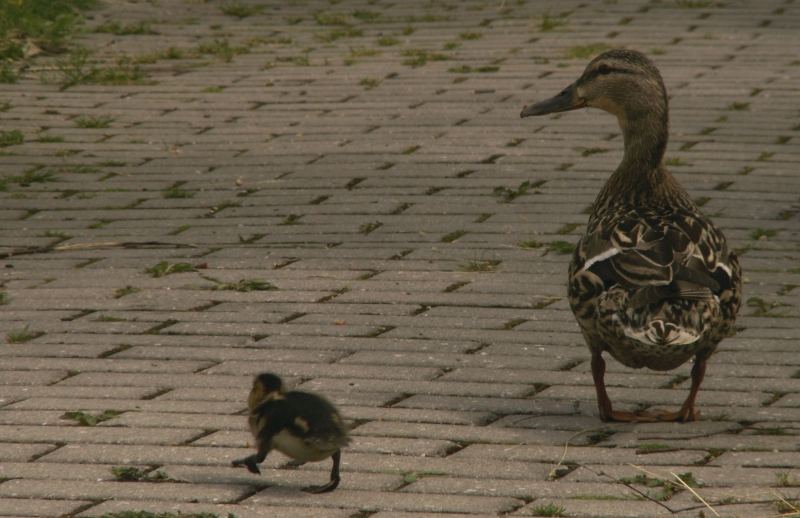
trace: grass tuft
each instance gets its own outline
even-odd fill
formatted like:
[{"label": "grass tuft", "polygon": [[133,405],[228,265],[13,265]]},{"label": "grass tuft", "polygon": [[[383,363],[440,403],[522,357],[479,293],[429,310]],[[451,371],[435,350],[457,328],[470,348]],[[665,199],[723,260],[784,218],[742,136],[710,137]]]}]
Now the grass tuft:
[{"label": "grass tuft", "polygon": [[162,261],[144,271],[153,277],[156,278],[178,273],[192,272],[196,271],[195,267],[188,263],[183,262],[171,263],[168,261]]},{"label": "grass tuft", "polygon": [[223,14],[240,19],[242,19],[259,14],[264,10],[264,6],[260,5],[248,5],[237,2],[230,3],[220,6],[219,9]]},{"label": "grass tuft", "polygon": [[447,55],[423,49],[408,49],[402,52],[406,58],[402,63],[413,68],[423,66],[429,62],[427,61],[444,61],[451,58]]},{"label": "grass tuft", "polygon": [[24,134],[19,130],[10,130],[6,131],[0,131],[0,147],[5,147],[22,144],[24,141]]},{"label": "grass tuft", "polygon": [[106,410],[99,414],[92,414],[82,411],[73,411],[67,412],[60,417],[63,419],[68,419],[76,421],[81,426],[95,426],[99,423],[113,418],[121,414],[121,411],[113,410]]},{"label": "grass tuft", "polygon": [[557,28],[566,24],[566,22],[563,15],[553,16],[546,12],[540,19],[538,27],[541,32],[549,32],[554,30]]},{"label": "grass tuft", "polygon": [[542,517],[561,517],[565,516],[566,509],[562,506],[550,503],[548,504],[544,504],[533,507],[532,510],[533,516]]},{"label": "grass tuft", "polygon": [[106,22],[94,28],[94,32],[99,33],[108,33],[116,35],[148,35],[159,34],[151,28],[149,23],[144,21],[133,22],[128,24],[124,24],[115,20]]},{"label": "grass tuft", "polygon": [[[22,329],[9,332],[6,336],[8,343],[25,343],[39,337],[44,335],[46,333],[39,331],[30,331],[28,324]],[[3,297],[3,301],[7,301],[7,297]]]},{"label": "grass tuft", "polygon": [[228,283],[221,282],[214,279],[210,279],[217,284],[211,289],[216,290],[221,290],[242,292],[261,291],[270,291],[279,289],[274,285],[267,281],[259,279],[240,279],[239,281]]},{"label": "grass tuft", "polygon": [[114,294],[114,299],[118,299],[123,297],[140,291],[140,289],[129,285],[125,286],[125,287],[117,289]]},{"label": "grass tuft", "polygon": [[84,115],[86,116],[81,116],[75,119],[75,126],[79,128],[97,129],[108,128],[114,120],[114,118],[110,116],[94,116]]},{"label": "grass tuft", "polygon": [[111,471],[117,481],[136,481],[157,482],[169,480],[169,477],[163,472],[159,470],[149,473],[136,467],[128,466],[116,466],[111,468]]},{"label": "grass tuft", "polygon": [[575,46],[566,50],[566,57],[569,59],[585,59],[591,57],[609,49],[610,47],[603,43],[595,43],[584,46]]}]

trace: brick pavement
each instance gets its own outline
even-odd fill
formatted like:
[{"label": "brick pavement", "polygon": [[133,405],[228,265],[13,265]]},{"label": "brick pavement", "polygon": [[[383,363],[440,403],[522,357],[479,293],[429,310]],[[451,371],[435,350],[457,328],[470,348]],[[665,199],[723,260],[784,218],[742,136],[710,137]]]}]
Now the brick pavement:
[{"label": "brick pavement", "polygon": [[[230,516],[390,518],[449,516],[774,516],[791,512],[800,494],[800,366],[797,353],[800,295],[800,128],[798,114],[800,9],[791,1],[539,1],[391,2],[384,1],[212,2],[160,0],[110,2],[93,12],[78,40],[106,68],[127,55],[146,74],[141,84],[79,84],[63,90],[55,59],[38,57],[17,84],[0,84],[1,130],[21,130],[25,142],[1,148],[0,253],[42,246],[49,250],[0,259],[0,516],[91,517],[141,511]],[[565,302],[566,255],[558,251],[579,237],[588,206],[621,155],[621,136],[613,118],[593,110],[521,122],[517,116],[523,104],[552,95],[579,75],[592,52],[605,47],[631,47],[649,54],[661,68],[672,100],[669,166],[742,254],[746,292],[738,336],[725,341],[711,362],[699,401],[704,420],[687,424],[604,424],[597,419],[586,348]],[[330,495],[309,495],[296,488],[325,479],[327,462],[290,470],[280,453],[269,458],[261,478],[228,466],[249,447],[244,412],[250,376],[264,369],[282,374],[291,385],[326,393],[352,423],[354,442],[343,454],[343,485]],[[677,405],[688,390],[688,366],[666,373],[631,370],[609,361],[609,392],[621,408]],[[143,35],[93,31],[112,21],[144,24]],[[120,482],[111,470],[127,466],[145,470],[151,480]],[[159,276],[147,272],[163,261],[187,264],[188,272]],[[714,512],[683,488],[668,484],[675,473],[692,483]],[[66,416],[78,412],[106,418],[92,428]]]}]

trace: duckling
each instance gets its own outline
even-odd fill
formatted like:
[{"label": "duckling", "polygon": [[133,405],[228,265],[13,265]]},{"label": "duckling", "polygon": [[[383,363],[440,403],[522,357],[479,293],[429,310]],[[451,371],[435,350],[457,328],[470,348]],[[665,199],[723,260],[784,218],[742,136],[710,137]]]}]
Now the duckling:
[{"label": "duckling", "polygon": [[295,460],[290,465],[297,466],[307,462],[315,462],[331,457],[333,462],[329,483],[321,486],[310,486],[303,489],[308,492],[321,493],[334,490],[340,482],[340,467],[341,449],[350,442],[339,411],[327,399],[314,394],[298,391],[286,392],[281,377],[270,373],[262,373],[255,377],[248,397],[249,425],[258,449],[258,453],[232,461],[232,466],[245,466],[251,473],[260,474],[259,463],[263,462],[270,451],[274,448]]},{"label": "duckling", "polygon": [[[643,54],[630,50],[609,50],[592,60],[578,79],[554,97],[523,108],[521,118],[594,107],[616,115],[624,138],[624,157],[593,203],[586,231],[578,243],[569,267],[568,299],[591,354],[591,367],[600,416],[603,421],[691,421],[700,417],[694,403],[706,370],[706,362],[722,339],[733,334],[736,315],[741,303],[741,270],[735,253],[728,248],[724,235],[701,211],[666,168],[663,161],[668,135],[668,104],[665,86],[657,67]],[[615,412],[605,388],[605,351],[627,367],[673,370],[694,356],[689,394],[680,409],[674,412]]]}]

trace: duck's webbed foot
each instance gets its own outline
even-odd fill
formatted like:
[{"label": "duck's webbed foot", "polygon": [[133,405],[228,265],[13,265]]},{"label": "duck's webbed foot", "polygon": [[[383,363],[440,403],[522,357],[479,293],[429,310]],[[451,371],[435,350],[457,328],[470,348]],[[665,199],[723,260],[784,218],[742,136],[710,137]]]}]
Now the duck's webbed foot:
[{"label": "duck's webbed foot", "polygon": [[610,410],[604,413],[601,409],[600,416],[601,420],[608,422],[608,421],[625,422],[656,422],[660,421],[659,417],[648,412],[637,412],[617,411],[608,409]]},{"label": "duck's webbed foot", "polygon": [[339,485],[340,479],[336,478],[331,480],[328,484],[317,486],[308,486],[301,489],[306,492],[316,494],[328,492],[333,490]]},{"label": "duck's webbed foot", "polygon": [[686,422],[699,420],[700,416],[700,411],[693,408],[694,407],[686,408],[682,407],[680,410],[671,412],[665,411],[658,411],[652,412],[652,415],[656,417],[657,421],[662,422]]},{"label": "duck's webbed foot", "polygon": [[613,410],[612,405],[604,384],[605,363],[600,352],[593,352],[591,364],[593,377],[597,395],[597,399],[600,417],[604,421],[637,422],[686,422],[698,420],[700,416],[700,411],[695,409],[695,400],[704,376],[706,365],[705,358],[696,357],[691,375],[692,383],[689,395],[679,410],[674,412],[662,411],[652,411],[630,412]]},{"label": "duck's webbed foot", "polygon": [[262,474],[258,465],[262,460],[263,462],[263,458],[259,460],[259,454],[254,454],[244,458],[238,459],[232,461],[232,466],[236,467],[245,466],[249,472],[256,474]]}]

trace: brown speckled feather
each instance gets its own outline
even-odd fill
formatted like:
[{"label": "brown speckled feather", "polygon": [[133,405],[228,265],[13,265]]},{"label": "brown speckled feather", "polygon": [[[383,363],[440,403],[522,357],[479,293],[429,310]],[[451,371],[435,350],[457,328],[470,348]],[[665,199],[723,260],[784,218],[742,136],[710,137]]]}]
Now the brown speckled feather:
[{"label": "brown speckled feather", "polygon": [[723,234],[679,190],[669,204],[663,198],[658,205],[628,198],[621,203],[609,203],[598,199],[600,210],[592,214],[586,233],[577,247],[570,268],[569,299],[580,325],[590,344],[602,344],[620,362],[631,367],[647,367],[659,370],[673,369],[695,354],[710,355],[720,340],[731,333],[741,299],[740,291],[741,277],[737,257],[728,248]]}]

